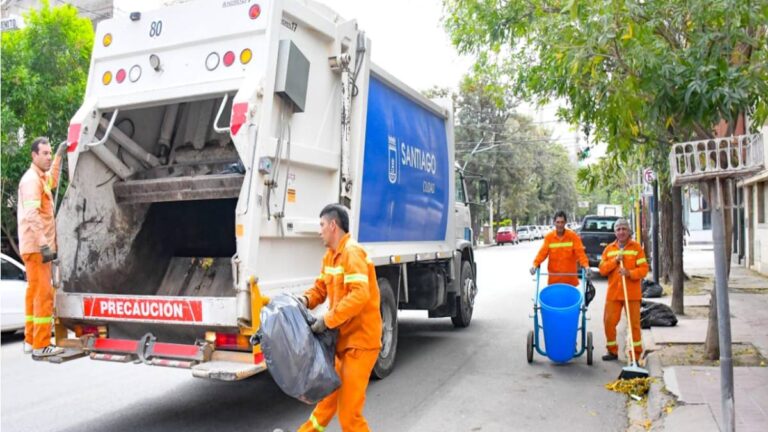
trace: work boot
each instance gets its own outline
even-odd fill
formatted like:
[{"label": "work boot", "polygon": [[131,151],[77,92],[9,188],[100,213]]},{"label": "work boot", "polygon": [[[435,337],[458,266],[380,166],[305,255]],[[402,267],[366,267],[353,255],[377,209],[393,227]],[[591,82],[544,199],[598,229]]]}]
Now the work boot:
[{"label": "work boot", "polygon": [[618,354],[608,353],[604,355],[602,357],[603,362],[604,361],[613,361],[618,360]]},{"label": "work boot", "polygon": [[64,353],[64,349],[50,345],[41,349],[34,349],[32,353],[33,359],[40,359],[57,355]]},{"label": "work boot", "polygon": [[31,354],[33,351],[32,345],[26,342],[24,342],[23,347],[23,353],[26,354]]}]

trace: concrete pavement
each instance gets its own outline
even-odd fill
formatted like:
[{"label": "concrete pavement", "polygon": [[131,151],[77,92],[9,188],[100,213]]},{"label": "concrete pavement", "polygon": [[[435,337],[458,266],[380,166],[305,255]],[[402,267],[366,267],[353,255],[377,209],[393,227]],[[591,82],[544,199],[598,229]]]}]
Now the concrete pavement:
[{"label": "concrete pavement", "polygon": [[[719,367],[691,366],[663,364],[650,353],[647,368],[657,380],[650,391],[647,407],[630,409],[630,430],[642,430],[648,426],[647,420],[653,421],[653,430],[684,431],[719,431],[722,420]],[[746,269],[742,266],[733,265],[729,282],[729,295],[731,314],[731,327],[733,343],[743,342],[752,344],[764,358],[768,356],[768,277]],[[734,389],[736,429],[740,431],[764,431],[768,422],[768,369],[764,361],[759,367],[734,367]],[[679,316],[678,326],[668,328],[656,327],[643,331],[644,347],[649,351],[658,350],[668,344],[703,344],[706,336],[707,326],[707,316]],[[711,242],[698,241],[685,249],[685,261],[686,273],[690,276],[712,277],[714,273],[714,259]],[[708,292],[702,295],[685,296],[684,303],[686,308],[708,307],[710,296]],[[665,389],[677,399],[671,401],[661,389]],[[660,301],[669,304],[670,297],[663,297]]]}]

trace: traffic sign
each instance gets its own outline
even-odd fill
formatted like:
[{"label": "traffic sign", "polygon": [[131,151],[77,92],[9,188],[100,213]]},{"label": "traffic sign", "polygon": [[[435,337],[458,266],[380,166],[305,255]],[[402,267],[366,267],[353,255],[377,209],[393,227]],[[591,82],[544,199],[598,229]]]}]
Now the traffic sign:
[{"label": "traffic sign", "polygon": [[652,184],[655,179],[655,175],[654,171],[650,168],[646,168],[643,172],[643,179],[648,185]]}]

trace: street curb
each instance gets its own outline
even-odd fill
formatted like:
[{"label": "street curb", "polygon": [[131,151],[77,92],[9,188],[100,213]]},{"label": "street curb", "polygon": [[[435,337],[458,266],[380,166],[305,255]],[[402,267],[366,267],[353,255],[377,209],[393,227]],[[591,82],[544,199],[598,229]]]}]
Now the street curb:
[{"label": "street curb", "polygon": [[651,430],[663,430],[663,421],[664,409],[671,400],[675,399],[665,391],[665,384],[663,378],[663,370],[660,360],[655,353],[651,352],[646,357],[645,368],[649,371],[649,375],[653,378],[649,391],[644,401],[636,402],[631,399],[628,400],[628,432],[639,432],[649,430],[647,425],[651,425]]}]

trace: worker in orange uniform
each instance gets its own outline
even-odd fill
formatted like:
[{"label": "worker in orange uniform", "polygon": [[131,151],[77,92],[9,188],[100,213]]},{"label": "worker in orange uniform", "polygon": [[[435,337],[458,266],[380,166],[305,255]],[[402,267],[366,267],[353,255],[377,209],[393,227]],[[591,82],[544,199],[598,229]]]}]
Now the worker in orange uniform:
[{"label": "worker in orange uniform", "polygon": [[320,333],[328,328],[339,330],[336,352],[336,370],[341,380],[341,387],[318,403],[308,420],[299,428],[300,432],[316,431],[322,432],[337,412],[342,431],[370,431],[369,427],[363,415],[366,391],[369,379],[381,349],[382,323],[380,311],[380,297],[374,265],[363,248],[349,237],[349,215],[343,206],[331,203],[320,212],[321,237],[328,249],[323,259],[323,269],[313,288],[307,290],[301,300],[311,310],[329,298],[329,311],[312,325],[312,332]]},{"label": "worker in orange uniform", "polygon": [[641,282],[648,272],[648,265],[645,254],[640,244],[630,238],[632,234],[629,223],[626,219],[618,219],[613,226],[617,240],[607,246],[603,252],[599,268],[600,274],[608,278],[608,285],[604,313],[604,324],[607,349],[608,353],[601,358],[605,361],[618,360],[618,346],[616,336],[616,327],[621,319],[625,303],[622,276],[626,282],[627,296],[632,333],[632,346],[638,359],[642,353],[642,348],[640,318],[640,311],[642,295]]},{"label": "worker in orange uniform", "polygon": [[[580,285],[577,275],[579,265],[589,273],[589,263],[581,240],[578,234],[571,230],[566,228],[567,218],[564,211],[557,211],[554,216],[555,230],[550,231],[544,238],[544,242],[533,262],[530,272],[534,274],[544,260],[548,258],[548,284],[562,283],[576,286]],[[556,275],[565,273],[571,275]]]},{"label": "worker in orange uniform", "polygon": [[20,180],[18,192],[18,227],[20,254],[26,268],[28,283],[25,299],[25,353],[31,352],[34,360],[63,353],[63,349],[51,345],[51,334],[53,303],[53,290],[51,282],[51,263],[56,257],[56,238],[52,190],[57,187],[61,166],[61,162],[66,145],[61,145],[52,161],[52,148],[47,138],[39,137],[32,142],[31,148],[32,164]]}]

